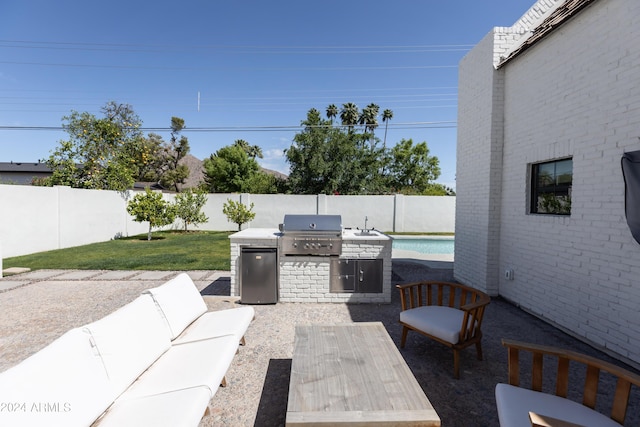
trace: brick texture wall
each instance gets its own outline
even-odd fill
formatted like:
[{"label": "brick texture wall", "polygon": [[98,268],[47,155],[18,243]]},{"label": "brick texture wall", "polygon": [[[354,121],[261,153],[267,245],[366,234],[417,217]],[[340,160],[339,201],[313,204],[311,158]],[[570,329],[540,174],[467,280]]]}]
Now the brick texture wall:
[{"label": "brick texture wall", "polygon": [[[289,256],[279,255],[278,260],[278,274],[279,302],[344,303],[390,303],[391,299],[392,255],[392,242],[389,238],[385,240],[343,240],[341,259],[382,259],[382,293],[340,293],[330,292],[330,257],[320,256]],[[230,295],[241,295],[239,274],[240,268],[240,256],[242,248],[246,246],[263,247],[267,246],[278,247],[277,239],[267,239],[261,238],[236,240],[232,238],[230,247],[231,255],[231,272]]]},{"label": "brick texture wall", "polygon": [[[599,0],[491,75],[486,69],[487,57],[494,54],[488,46],[491,37],[487,36],[461,63],[456,230],[456,275],[461,279],[491,291],[496,284],[487,281],[495,276],[499,294],[544,319],[612,354],[636,365],[640,364],[640,245],[633,240],[624,217],[624,184],[620,166],[621,155],[626,151],[640,150],[640,37],[640,3],[636,0]],[[530,164],[568,156],[573,158],[572,210],[570,216],[533,215],[528,213]],[[491,118],[485,110],[490,104],[486,92],[492,89],[504,94],[503,111],[491,107]],[[502,143],[488,143],[492,121],[503,122]],[[499,218],[499,232],[489,226],[484,234],[480,229],[496,211]],[[501,162],[489,156],[488,149],[496,153],[501,144]],[[503,274],[506,269],[514,270],[514,280],[507,280]],[[479,266],[473,252],[479,252],[484,265]],[[498,245],[491,245],[491,237],[498,237]],[[491,180],[500,177],[500,188]],[[495,270],[493,277],[487,270]]]},{"label": "brick texture wall", "polygon": [[495,295],[498,291],[497,274],[495,254],[498,248],[500,218],[499,205],[501,181],[500,163],[502,158],[502,108],[503,101],[502,72],[496,72],[493,67],[494,33],[491,32],[463,59],[459,67],[459,81],[458,94],[459,100],[456,187],[456,240],[455,257],[465,261],[455,263],[454,275],[457,280]]}]

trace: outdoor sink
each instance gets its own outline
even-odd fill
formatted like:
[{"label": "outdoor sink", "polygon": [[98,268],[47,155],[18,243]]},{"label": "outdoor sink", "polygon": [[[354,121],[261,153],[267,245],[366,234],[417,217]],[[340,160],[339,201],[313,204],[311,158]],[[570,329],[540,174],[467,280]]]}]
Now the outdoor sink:
[{"label": "outdoor sink", "polygon": [[356,236],[378,236],[378,234],[376,231],[370,230],[360,230],[356,232],[353,234]]}]

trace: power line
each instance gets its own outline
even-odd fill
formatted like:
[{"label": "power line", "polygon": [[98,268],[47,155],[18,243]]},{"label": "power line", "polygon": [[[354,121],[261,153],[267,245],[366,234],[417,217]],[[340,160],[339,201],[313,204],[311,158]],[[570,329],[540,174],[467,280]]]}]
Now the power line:
[{"label": "power line", "polygon": [[459,65],[428,65],[406,66],[346,66],[324,67],[228,67],[221,66],[213,67],[167,67],[136,65],[85,64],[75,63],[25,62],[21,61],[0,61],[0,64],[15,65],[23,65],[53,67],[86,68],[119,69],[178,71],[228,70],[237,71],[342,71],[381,70],[403,70],[438,69],[457,68]]},{"label": "power line", "polygon": [[154,53],[165,53],[169,51],[183,52],[188,51],[214,51],[240,53],[320,54],[391,53],[455,52],[471,50],[476,44],[449,44],[427,45],[336,45],[301,45],[297,46],[285,45],[192,45],[152,44],[124,44],[102,43],[66,42],[44,41],[14,40],[0,40],[0,48],[31,49],[66,50],[125,52],[139,53],[143,52]]},{"label": "power line", "polygon": [[[457,86],[430,86],[426,87],[394,87],[382,88],[378,87],[372,88],[357,88],[349,89],[350,92],[367,92],[406,91],[438,90],[453,89],[457,89]],[[96,91],[78,90],[42,89],[21,89],[5,88],[0,90],[0,92],[8,92],[45,93],[59,93],[57,92],[71,93],[75,92],[84,94],[91,93],[99,94],[112,93],[107,91]],[[319,89],[277,89],[277,93],[302,93],[317,92],[321,93],[340,92],[344,92],[346,89]],[[234,99],[238,99],[236,96]]]},{"label": "power line", "polygon": [[[207,127],[186,127],[181,132],[234,132],[238,131],[253,132],[290,131],[299,131],[309,127],[304,125],[286,126],[229,126]],[[389,123],[388,127],[392,129],[415,129],[438,128],[454,128],[458,125],[456,121],[439,121],[435,122],[421,122]],[[64,131],[64,126],[0,126],[0,130],[15,131]],[[140,127],[139,130],[147,132],[164,132],[171,131],[171,127]],[[329,128],[333,125],[327,126],[310,126],[318,128]],[[336,125],[332,126],[345,128],[348,126]]]}]

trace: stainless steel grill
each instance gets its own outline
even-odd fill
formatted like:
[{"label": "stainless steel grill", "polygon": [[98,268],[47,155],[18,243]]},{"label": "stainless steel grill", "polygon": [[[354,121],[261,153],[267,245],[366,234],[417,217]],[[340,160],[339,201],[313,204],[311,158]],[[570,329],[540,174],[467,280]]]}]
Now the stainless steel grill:
[{"label": "stainless steel grill", "polygon": [[302,255],[323,256],[340,255],[342,247],[342,223],[340,215],[285,215],[283,222],[279,227],[283,234],[280,240],[280,253],[283,255]]}]

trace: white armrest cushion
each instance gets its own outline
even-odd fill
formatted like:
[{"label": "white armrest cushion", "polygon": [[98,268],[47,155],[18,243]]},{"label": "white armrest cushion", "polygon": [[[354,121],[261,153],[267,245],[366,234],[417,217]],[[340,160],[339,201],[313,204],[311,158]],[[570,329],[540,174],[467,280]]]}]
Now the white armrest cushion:
[{"label": "white armrest cushion", "polygon": [[189,276],[185,273],[182,273],[164,284],[156,288],[146,290],[145,292],[151,295],[160,308],[169,326],[172,335],[171,339],[174,339],[182,333],[185,328],[201,315],[207,311],[207,307],[197,288]]},{"label": "white armrest cushion", "polygon": [[25,405],[12,413],[6,410],[0,411],[0,426],[59,426],[90,425],[112,402],[117,396],[110,385],[102,361],[92,345],[90,335],[80,329],[72,329],[46,347],[0,375],[0,403]]},{"label": "white armrest cushion", "polygon": [[450,307],[436,306],[422,306],[400,312],[400,321],[430,335],[441,339],[449,343],[454,344],[459,343],[459,336],[464,316],[464,311]]},{"label": "white armrest cushion", "polygon": [[166,427],[192,427],[198,425],[210,401],[210,390],[206,387],[197,387],[128,400],[118,400],[94,427],[138,427],[143,426]]},{"label": "white armrest cushion", "polygon": [[233,334],[215,338],[172,346],[123,394],[118,399],[128,400],[130,399],[201,386],[206,386],[210,391],[210,398],[215,394],[235,356],[239,343]]},{"label": "white armrest cushion", "polygon": [[253,307],[248,306],[237,308],[208,312],[201,316],[194,322],[177,338],[173,341],[173,345],[233,334],[239,342],[244,335],[255,315],[255,311]]},{"label": "white armrest cushion", "polygon": [[163,353],[171,347],[169,333],[165,321],[153,300],[149,295],[142,295],[130,303],[101,319],[85,326],[90,333],[96,345],[102,359],[110,380],[116,389],[122,392]]},{"label": "white armrest cushion", "polygon": [[497,384],[495,391],[498,414],[501,427],[518,427],[530,425],[529,411],[588,427],[620,427],[620,425],[605,415],[574,401],[550,394],[535,391],[506,384]]}]

